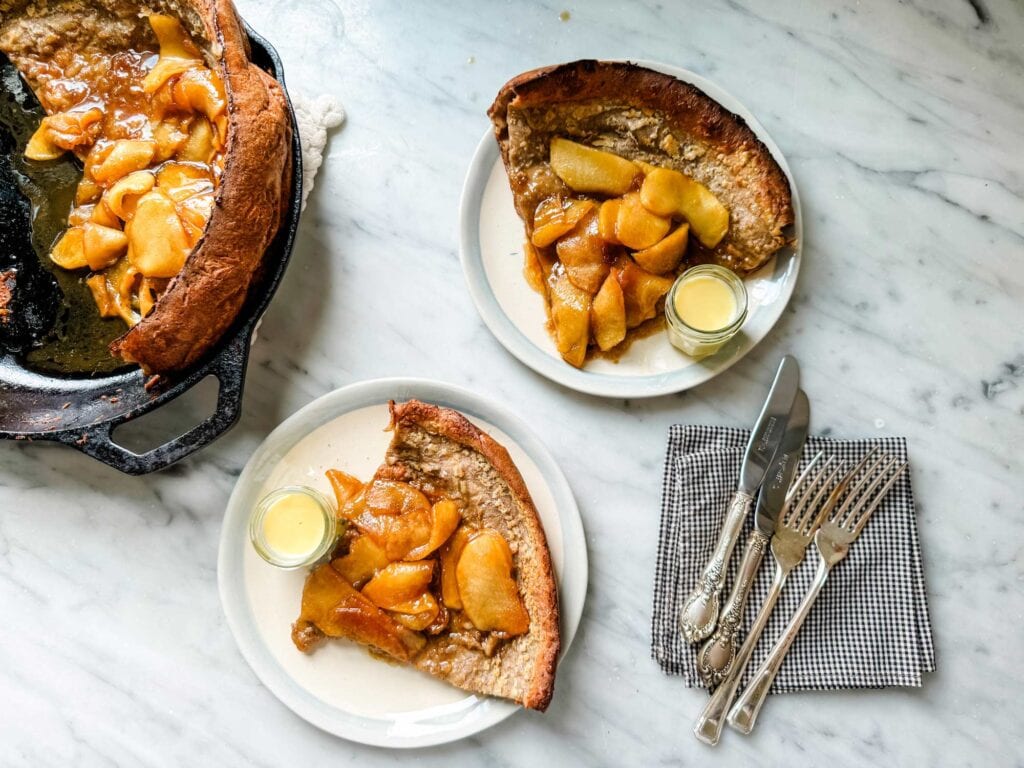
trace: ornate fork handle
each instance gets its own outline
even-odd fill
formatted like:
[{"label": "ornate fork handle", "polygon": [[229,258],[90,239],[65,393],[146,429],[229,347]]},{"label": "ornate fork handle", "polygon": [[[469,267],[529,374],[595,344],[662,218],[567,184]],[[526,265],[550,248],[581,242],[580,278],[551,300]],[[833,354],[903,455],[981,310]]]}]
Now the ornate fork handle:
[{"label": "ornate fork handle", "polygon": [[812,585],[781,636],[765,660],[755,673],[754,678],[738,699],[728,714],[728,724],[746,735],[751,732],[773,681],[784,659],[807,617],[827,579],[832,566],[823,559],[819,563]]},{"label": "ornate fork handle", "polygon": [[751,588],[761,564],[770,538],[755,528],[748,539],[737,580],[724,606],[717,628],[712,636],[700,649],[697,659],[699,673],[711,689],[718,686],[732,668],[739,642],[739,632]]},{"label": "ornate fork handle", "polygon": [[681,629],[686,640],[691,643],[703,640],[711,634],[718,618],[720,593],[723,586],[726,568],[744,520],[753,502],[753,496],[738,490],[731,499],[725,521],[713,554],[696,586],[683,606],[680,617]]},{"label": "ornate fork handle", "polygon": [[714,692],[697,721],[694,730],[696,738],[712,746],[718,743],[725,721],[726,715],[738,689],[741,677],[753,650],[760,638],[788,577],[789,571],[777,561],[772,584],[747,637],[737,653],[733,666],[729,669],[724,680]]}]

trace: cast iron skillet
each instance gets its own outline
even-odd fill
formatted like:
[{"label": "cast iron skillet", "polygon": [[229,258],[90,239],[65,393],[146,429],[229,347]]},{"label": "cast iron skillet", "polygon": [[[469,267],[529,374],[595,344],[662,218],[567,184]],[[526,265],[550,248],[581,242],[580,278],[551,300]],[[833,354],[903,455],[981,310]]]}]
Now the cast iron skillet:
[{"label": "cast iron skillet", "polygon": [[[251,340],[256,326],[281,281],[292,250],[301,210],[302,165],[301,146],[290,101],[288,107],[293,129],[292,156],[292,181],[288,207],[277,234],[265,253],[262,269],[250,287],[248,297],[234,324],[209,353],[189,370],[162,379],[160,384],[148,391],[140,368],[101,377],[78,378],[44,374],[26,368],[11,354],[0,356],[0,439],[56,441],[74,448],[128,474],[138,475],[162,469],[214,441],[239,420],[244,380]],[[113,441],[112,432],[118,426],[170,402],[210,375],[219,379],[219,389],[215,414],[176,438],[143,453],[132,452]],[[283,66],[275,49],[246,24],[253,61],[284,86]]]}]

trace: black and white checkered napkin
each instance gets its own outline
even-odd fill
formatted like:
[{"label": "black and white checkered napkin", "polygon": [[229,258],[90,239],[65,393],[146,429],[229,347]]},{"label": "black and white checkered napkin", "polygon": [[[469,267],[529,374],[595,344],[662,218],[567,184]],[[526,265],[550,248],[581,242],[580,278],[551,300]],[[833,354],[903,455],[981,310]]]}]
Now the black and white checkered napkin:
[{"label": "black and white checkered napkin", "polygon": [[[923,673],[935,670],[935,658],[927,607],[910,474],[904,471],[843,561],[837,564],[774,681],[772,692],[921,685]],[[679,631],[678,613],[712,552],[731,496],[737,488],[742,457],[750,431],[727,428],[675,425],[670,428],[663,487],[662,513],[655,579],[651,653],[666,673],[682,675],[688,688],[703,685],[695,668],[698,645],[688,646]],[[793,570],[746,670],[744,685],[769,652],[809,587],[818,563],[817,551],[812,541],[801,564]],[[809,437],[799,472],[820,449],[852,465],[873,447],[907,461],[904,438],[845,440]],[[769,550],[751,592],[744,621],[744,635],[769,589],[775,564]],[[733,585],[753,519],[751,513],[731,559],[722,601]]]}]

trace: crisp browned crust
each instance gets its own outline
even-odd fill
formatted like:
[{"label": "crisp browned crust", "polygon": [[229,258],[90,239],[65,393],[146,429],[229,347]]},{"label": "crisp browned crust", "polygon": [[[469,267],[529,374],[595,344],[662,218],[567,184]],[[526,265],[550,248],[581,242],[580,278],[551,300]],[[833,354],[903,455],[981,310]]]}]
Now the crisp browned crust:
[{"label": "crisp browned crust", "polygon": [[503,86],[488,111],[516,199],[517,210],[530,231],[533,212],[551,179],[537,186],[537,166],[546,160],[550,136],[560,135],[600,146],[629,157],[680,170],[707,185],[731,209],[730,233],[709,256],[741,273],[757,269],[788,241],[784,229],[795,221],[788,181],[768,150],[743,120],[695,87],[668,75],[629,63],[585,60],[525,72]]},{"label": "crisp browned crust", "polygon": [[248,43],[231,0],[190,0],[206,29],[205,39],[217,42],[221,55],[216,58],[229,100],[229,127],[224,171],[216,202],[203,237],[186,262],[184,268],[157,303],[151,314],[110,345],[112,352],[152,373],[185,369],[208,351],[231,325],[242,306],[267,246],[275,235],[287,203],[287,190],[291,175],[290,153],[291,129],[284,92],[280,84],[249,61]]},{"label": "crisp browned crust", "polygon": [[228,99],[228,130],[225,163],[213,210],[203,236],[149,316],[111,344],[111,353],[138,364],[148,373],[166,373],[186,368],[205,354],[233,323],[287,207],[291,176],[291,127],[284,90],[276,81],[249,61],[249,43],[231,0],[151,0],[143,6],[131,0],[0,0],[0,48],[50,53],[60,48],[115,50],[128,47],[142,40],[154,42],[144,16],[148,11],[176,15],[204,53],[207,64],[221,75]]},{"label": "crisp browned crust", "polygon": [[[463,675],[447,673],[433,658],[431,645],[418,659],[417,666],[468,690],[513,698],[526,707],[544,711],[551,700],[560,645],[559,617],[555,581],[545,535],[527,487],[506,449],[456,411],[415,400],[401,404],[390,403],[392,430],[396,433],[385,465],[377,475],[405,480],[430,492],[454,493],[458,486],[471,478],[450,479],[443,461],[432,465],[429,459],[410,458],[410,451],[420,455],[429,453],[418,433],[427,433],[432,441],[446,440],[480,455],[497,474],[516,500],[514,508],[503,507],[485,521],[488,526],[497,527],[517,549],[516,560],[517,580],[531,619],[530,632],[506,643],[492,659],[480,653],[464,652],[463,658],[452,661],[448,666],[456,670],[463,661]],[[471,499],[463,499],[468,505],[467,515],[474,513]],[[448,644],[442,637],[439,643]]]}]

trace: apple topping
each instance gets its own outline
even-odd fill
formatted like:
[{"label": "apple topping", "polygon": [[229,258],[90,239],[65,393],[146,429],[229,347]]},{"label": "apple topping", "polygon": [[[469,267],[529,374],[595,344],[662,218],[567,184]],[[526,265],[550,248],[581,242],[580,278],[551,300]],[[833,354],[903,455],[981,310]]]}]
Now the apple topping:
[{"label": "apple topping", "polygon": [[434,565],[432,560],[413,562],[392,562],[380,570],[376,574],[360,591],[380,608],[390,609],[416,599],[426,591],[433,579]]},{"label": "apple topping", "polygon": [[673,278],[654,275],[642,269],[629,259],[624,259],[617,272],[617,277],[623,292],[627,328],[634,328],[656,315],[658,302],[669,290],[674,282]]},{"label": "apple topping", "polygon": [[552,270],[548,280],[551,320],[554,327],[557,347],[559,352],[566,361],[577,367],[582,366],[585,359],[590,333],[590,320],[591,296],[572,282],[564,266],[558,265],[562,268]]},{"label": "apple topping", "polygon": [[422,636],[403,627],[345,580],[343,576],[329,564],[323,564],[313,570],[307,578],[303,591],[300,617],[292,627],[293,643],[302,651],[310,651],[324,635],[348,638],[374,647],[386,654],[404,661],[409,660],[413,652],[421,649],[425,642]]},{"label": "apple topping", "polygon": [[550,146],[550,164],[555,173],[575,192],[600,194],[611,197],[622,195],[630,189],[640,172],[639,167],[632,162],[615,154],[596,149],[562,138],[552,138]]},{"label": "apple topping", "polygon": [[368,536],[357,536],[350,546],[347,554],[332,561],[332,565],[354,586],[361,586],[375,575],[377,571],[386,567],[390,562],[384,549],[379,546]]},{"label": "apple topping", "polygon": [[622,197],[615,223],[615,232],[617,240],[631,250],[649,248],[666,236],[671,226],[671,219],[653,213],[644,206],[639,193],[631,192]]},{"label": "apple topping", "polygon": [[577,225],[573,230],[557,242],[556,251],[559,260],[562,264],[569,279],[575,286],[591,295],[595,293],[604,281],[610,268],[607,258],[609,247],[599,233],[599,217],[597,211],[591,211]]},{"label": "apple topping", "polygon": [[617,274],[609,274],[593,300],[591,311],[591,325],[595,341],[601,350],[606,351],[620,343],[625,337],[627,329],[625,305],[623,292]]},{"label": "apple topping", "polygon": [[511,635],[519,635],[528,631],[530,620],[520,598],[516,582],[512,575],[513,560],[511,551],[504,537],[498,532],[485,529],[475,533],[464,546],[456,567],[456,577],[459,593],[465,614],[476,628],[483,631],[499,631]]},{"label": "apple topping", "polygon": [[440,612],[441,607],[434,595],[428,591],[424,591],[417,598],[393,606],[390,610],[391,617],[400,624],[414,631],[424,631],[434,623]]},{"label": "apple topping", "polygon": [[355,477],[338,469],[331,469],[326,472],[327,478],[331,485],[336,499],[338,509],[340,510],[364,488],[363,483]]},{"label": "apple topping", "polygon": [[441,590],[443,603],[449,608],[459,609],[463,607],[458,588],[456,573],[457,564],[464,548],[474,531],[468,527],[462,526],[455,532],[442,552],[440,561],[441,569]]},{"label": "apple topping", "polygon": [[459,510],[454,502],[446,498],[435,503],[431,510],[432,521],[430,535],[428,541],[424,544],[414,548],[405,555],[407,560],[419,560],[432,553],[444,544],[456,529],[459,524],[461,517]]},{"label": "apple topping", "polygon": [[320,632],[361,640],[399,657],[398,642],[411,654],[425,643],[424,635],[438,635],[453,627],[498,633],[482,639],[491,652],[507,638],[529,630],[529,617],[521,601],[514,575],[514,557],[506,539],[494,529],[471,528],[463,523],[459,504],[452,498],[439,498],[431,505],[422,491],[399,481],[376,479],[365,484],[343,471],[332,469],[326,473],[339,504],[339,515],[353,524],[346,536],[347,548],[327,566],[319,566],[306,581],[301,619],[293,627],[293,640],[302,651],[312,647]]},{"label": "apple topping", "polygon": [[532,241],[528,245],[525,271],[529,284],[547,298],[550,330],[562,359],[574,366],[582,367],[591,346],[608,352],[624,342],[629,331],[655,316],[685,257],[691,234],[707,247],[717,246],[729,228],[729,212],[706,186],[678,171],[627,159],[610,152],[558,137],[551,139],[549,161],[551,169],[580,198],[571,200],[562,192],[539,202],[534,216]]},{"label": "apple topping", "polygon": [[545,247],[555,242],[558,238],[574,229],[579,221],[594,208],[594,202],[587,200],[579,200],[567,199],[557,196],[551,198],[547,198],[539,204],[534,215],[533,225],[532,244],[538,247]]},{"label": "apple topping", "polygon": [[686,220],[701,243],[711,249],[718,244],[727,232],[729,223],[729,212],[707,187],[675,170],[654,168],[645,177],[640,190],[641,201],[648,210],[663,216],[679,216]]},{"label": "apple topping", "polygon": [[683,223],[675,230],[650,247],[632,253],[633,258],[640,267],[649,272],[660,275],[672,272],[677,268],[685,253],[688,241],[689,225]]}]

